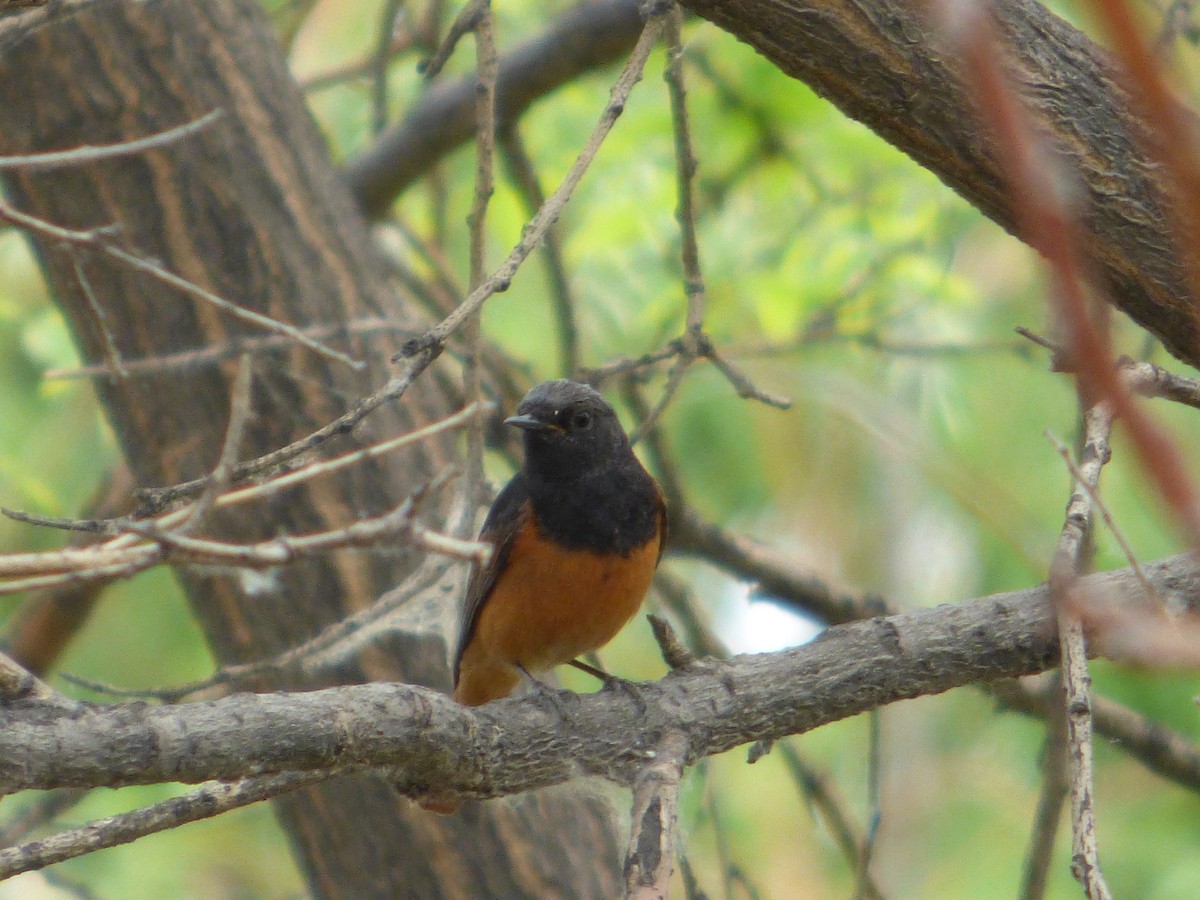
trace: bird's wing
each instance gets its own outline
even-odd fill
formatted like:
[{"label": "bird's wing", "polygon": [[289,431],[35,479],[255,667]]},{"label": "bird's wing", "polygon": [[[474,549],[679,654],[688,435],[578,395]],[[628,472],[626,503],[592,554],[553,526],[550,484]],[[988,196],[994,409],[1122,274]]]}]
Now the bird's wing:
[{"label": "bird's wing", "polygon": [[659,521],[658,525],[659,545],[656,566],[660,563],[667,544],[670,530],[670,523],[665,496],[657,482],[652,479],[655,492],[656,508]]},{"label": "bird's wing", "polygon": [[506,565],[514,544],[531,515],[528,490],[519,472],[498,495],[485,520],[478,539],[492,544],[492,553],[486,565],[475,569],[468,584],[459,633],[459,640],[454,659],[454,681],[457,686],[461,658],[474,632],[480,612],[498,577]]}]

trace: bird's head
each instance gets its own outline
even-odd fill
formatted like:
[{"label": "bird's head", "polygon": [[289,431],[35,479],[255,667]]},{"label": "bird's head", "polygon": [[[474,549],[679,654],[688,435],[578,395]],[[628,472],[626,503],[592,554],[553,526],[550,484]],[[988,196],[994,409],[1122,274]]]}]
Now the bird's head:
[{"label": "bird's head", "polygon": [[555,480],[581,475],[603,468],[629,449],[628,439],[610,404],[591,386],[567,380],[542,382],[530,390],[519,406],[516,415],[505,420],[505,424],[520,428],[524,433],[526,468],[534,475]]}]

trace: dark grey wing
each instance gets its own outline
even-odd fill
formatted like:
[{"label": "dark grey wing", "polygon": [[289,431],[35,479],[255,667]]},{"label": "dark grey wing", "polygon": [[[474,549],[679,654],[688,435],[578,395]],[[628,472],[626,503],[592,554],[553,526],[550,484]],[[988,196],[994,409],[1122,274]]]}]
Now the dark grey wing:
[{"label": "dark grey wing", "polygon": [[454,682],[457,687],[461,657],[473,635],[479,614],[499,575],[503,571],[517,538],[530,517],[529,492],[519,472],[501,491],[490,509],[478,538],[493,545],[493,551],[487,564],[474,570],[468,584],[459,633],[459,640],[454,659]]}]

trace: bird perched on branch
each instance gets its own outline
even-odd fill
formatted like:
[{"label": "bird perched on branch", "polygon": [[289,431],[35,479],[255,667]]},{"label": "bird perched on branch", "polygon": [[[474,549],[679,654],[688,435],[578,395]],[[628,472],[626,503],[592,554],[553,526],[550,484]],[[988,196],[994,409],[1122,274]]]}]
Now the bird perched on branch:
[{"label": "bird perched on branch", "polygon": [[[469,583],[454,667],[455,700],[471,707],[510,695],[524,674],[542,673],[607,644],[640,608],[663,550],[667,527],[665,503],[658,485],[638,461],[612,407],[591,386],[560,379],[535,386],[505,423],[523,430],[524,464],[497,497],[479,535],[495,547],[488,564],[476,572]],[[430,803],[426,808],[450,812],[457,804]]]}]

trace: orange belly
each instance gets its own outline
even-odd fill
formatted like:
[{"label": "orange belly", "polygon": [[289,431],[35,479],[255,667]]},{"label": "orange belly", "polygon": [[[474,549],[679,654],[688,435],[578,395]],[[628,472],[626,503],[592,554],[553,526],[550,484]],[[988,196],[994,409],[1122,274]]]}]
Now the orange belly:
[{"label": "orange belly", "polygon": [[477,705],[509,694],[520,681],[520,667],[532,673],[546,671],[606,644],[638,610],[649,587],[658,559],[659,541],[658,537],[626,556],[600,554],[586,550],[565,550],[538,536],[535,528],[527,528],[514,544],[504,571],[480,608],[472,638],[462,654],[455,698],[467,705]]}]

